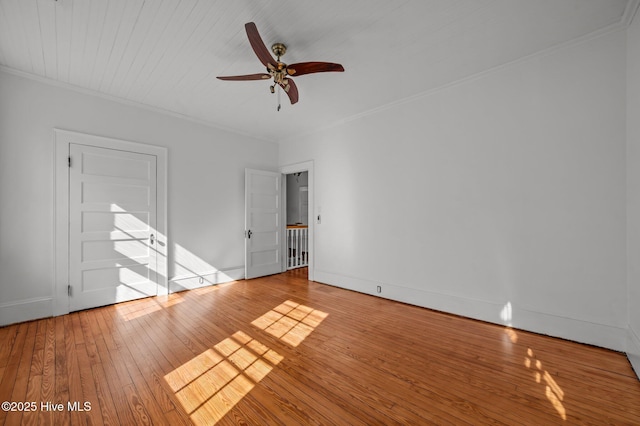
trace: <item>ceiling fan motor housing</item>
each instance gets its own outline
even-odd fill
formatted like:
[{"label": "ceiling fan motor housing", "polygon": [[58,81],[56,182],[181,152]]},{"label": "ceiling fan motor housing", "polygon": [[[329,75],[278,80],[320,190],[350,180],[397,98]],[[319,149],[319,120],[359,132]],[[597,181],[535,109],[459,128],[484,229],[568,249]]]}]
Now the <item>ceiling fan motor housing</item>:
[{"label": "ceiling fan motor housing", "polygon": [[278,59],[286,53],[286,49],[287,49],[285,45],[281,43],[276,43],[272,45],[271,49],[274,54]]}]

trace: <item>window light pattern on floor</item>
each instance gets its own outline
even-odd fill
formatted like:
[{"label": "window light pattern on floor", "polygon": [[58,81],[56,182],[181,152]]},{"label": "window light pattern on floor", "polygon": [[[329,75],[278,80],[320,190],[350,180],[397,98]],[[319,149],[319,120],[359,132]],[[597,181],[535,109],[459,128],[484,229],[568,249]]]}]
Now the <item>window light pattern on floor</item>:
[{"label": "window light pattern on floor", "polygon": [[297,347],[329,314],[288,300],[283,303],[252,322],[252,324],[293,347]]},{"label": "window light pattern on floor", "polygon": [[234,406],[284,358],[263,344],[242,332],[238,331],[228,338],[215,345],[213,349],[209,349],[189,361],[165,376],[165,380],[175,394],[177,399],[196,425],[211,425],[217,423]]},{"label": "window light pattern on floor", "polygon": [[537,359],[532,349],[528,348],[524,363],[526,368],[534,370],[534,376],[536,383],[542,384],[542,380],[546,383],[545,391],[545,395],[549,401],[557,411],[560,416],[563,420],[567,420],[566,410],[563,403],[564,397],[564,392],[562,389],[547,370],[543,369],[542,362]]},{"label": "window light pattern on floor", "polygon": [[[279,364],[285,358],[262,343],[241,331],[237,332],[164,376],[165,381],[174,393],[177,400],[195,425],[214,425],[221,419]],[[288,300],[251,323],[257,327],[293,346],[298,346],[329,314],[296,303]]]}]

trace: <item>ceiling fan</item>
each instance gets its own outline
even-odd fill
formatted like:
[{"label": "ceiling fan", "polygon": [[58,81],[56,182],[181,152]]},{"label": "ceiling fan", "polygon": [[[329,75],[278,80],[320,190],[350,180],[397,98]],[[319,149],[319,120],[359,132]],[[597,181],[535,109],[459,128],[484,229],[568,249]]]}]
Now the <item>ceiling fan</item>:
[{"label": "ceiling fan", "polygon": [[270,86],[271,93],[275,93],[276,85],[280,86],[287,94],[292,104],[297,103],[299,98],[297,86],[290,77],[294,77],[312,73],[325,72],[344,72],[343,66],[339,64],[326,62],[303,62],[287,65],[279,60],[286,52],[286,46],[281,43],[275,43],[270,47],[277,59],[274,59],[265,45],[254,22],[250,22],[245,25],[246,32],[250,43],[254,51],[258,58],[266,68],[267,73],[262,73],[234,76],[222,76],[216,77],[221,80],[232,81],[264,80],[273,78],[274,84]]}]

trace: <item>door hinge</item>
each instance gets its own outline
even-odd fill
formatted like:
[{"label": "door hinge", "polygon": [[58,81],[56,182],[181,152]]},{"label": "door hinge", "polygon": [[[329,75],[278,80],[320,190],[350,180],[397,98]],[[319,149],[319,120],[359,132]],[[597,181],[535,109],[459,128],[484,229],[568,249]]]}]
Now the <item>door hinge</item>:
[{"label": "door hinge", "polygon": [[71,158],[72,157],[68,156],[68,167],[71,168]]},{"label": "door hinge", "polygon": [[68,285],[68,296],[71,297],[72,295],[72,289],[71,285]]}]

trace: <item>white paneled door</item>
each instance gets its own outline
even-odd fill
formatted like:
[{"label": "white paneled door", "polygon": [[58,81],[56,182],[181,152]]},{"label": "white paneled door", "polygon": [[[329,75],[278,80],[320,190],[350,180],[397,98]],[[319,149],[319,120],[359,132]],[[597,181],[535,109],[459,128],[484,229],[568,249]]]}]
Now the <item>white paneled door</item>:
[{"label": "white paneled door", "polygon": [[157,295],[156,217],[156,156],[131,152],[70,143],[69,205],[69,299],[70,311],[74,311]]},{"label": "white paneled door", "polygon": [[281,174],[272,172],[246,169],[245,174],[245,277],[248,279],[282,272],[281,245]]}]

